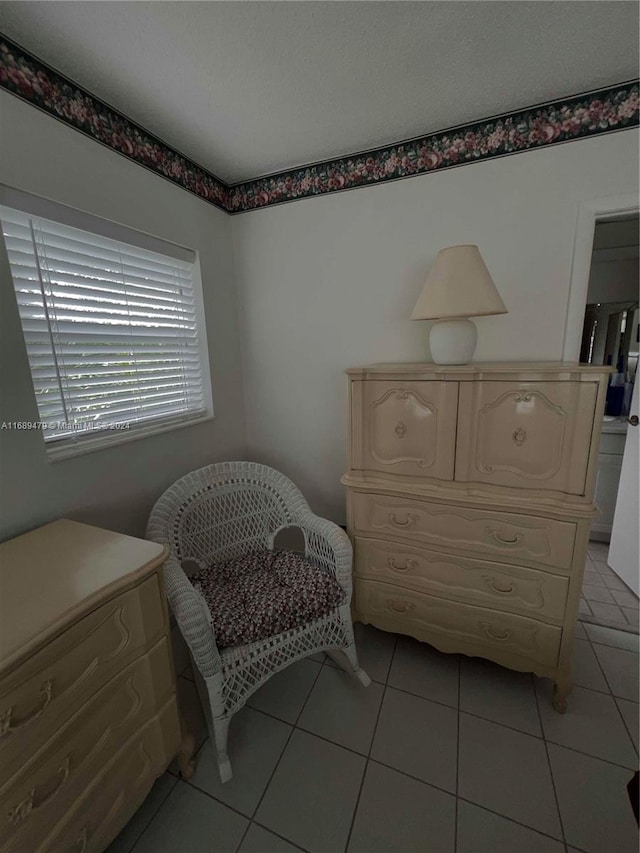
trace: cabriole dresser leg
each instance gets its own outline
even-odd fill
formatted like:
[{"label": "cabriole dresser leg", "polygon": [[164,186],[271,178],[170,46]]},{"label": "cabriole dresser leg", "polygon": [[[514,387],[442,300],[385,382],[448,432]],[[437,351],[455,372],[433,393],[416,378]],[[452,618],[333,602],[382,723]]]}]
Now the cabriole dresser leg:
[{"label": "cabriole dresser leg", "polygon": [[177,762],[181,776],[185,779],[191,778],[195,771],[196,763],[194,758],[195,746],[195,740],[193,735],[187,734],[183,738],[180,748],[177,754]]},{"label": "cabriole dresser leg", "polygon": [[568,697],[571,691],[571,685],[565,682],[559,681],[554,684],[553,693],[553,698],[552,702],[554,708],[557,712],[562,714],[566,713],[568,705],[567,702]]}]

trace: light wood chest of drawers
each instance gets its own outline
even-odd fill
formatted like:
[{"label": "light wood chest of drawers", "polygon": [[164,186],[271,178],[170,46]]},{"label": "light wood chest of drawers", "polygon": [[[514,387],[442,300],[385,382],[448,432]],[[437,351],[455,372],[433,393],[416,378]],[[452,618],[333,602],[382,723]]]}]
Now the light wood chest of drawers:
[{"label": "light wood chest of drawers", "polygon": [[348,528],[355,549],[354,618],[385,630],[408,634],[446,651],[486,657],[511,668],[550,677],[555,681],[554,706],[564,712],[570,687],[570,660],[591,519],[596,513],[593,496],[599,436],[609,369],[571,363],[502,363],[444,367],[433,364],[380,365],[350,370],[350,468],[342,479],[348,493]]},{"label": "light wood chest of drawers", "polygon": [[166,555],[162,546],[63,519],[0,545],[0,850],[4,853],[67,853],[101,853],[141,804],[153,783],[179,752],[186,775],[190,771],[189,738],[183,739],[176,700],[175,677],[169,644],[167,609],[162,590],[160,571]]}]

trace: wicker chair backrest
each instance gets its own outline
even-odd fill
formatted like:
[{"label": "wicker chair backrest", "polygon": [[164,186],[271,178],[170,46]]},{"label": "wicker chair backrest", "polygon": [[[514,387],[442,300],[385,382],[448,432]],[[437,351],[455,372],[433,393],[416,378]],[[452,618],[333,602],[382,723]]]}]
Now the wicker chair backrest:
[{"label": "wicker chair backrest", "polygon": [[253,551],[267,549],[270,545],[273,532],[290,523],[290,517],[282,497],[264,486],[244,483],[232,483],[210,488],[186,501],[176,514],[173,531],[175,539],[176,552],[181,562],[193,560],[204,566],[238,557]]},{"label": "wicker chair backrest", "polygon": [[274,533],[292,524],[310,510],[300,492],[288,478],[271,468],[253,463],[237,462],[212,465],[186,475],[171,486],[157,503],[152,514],[148,534],[156,540],[159,533],[180,563],[193,561],[204,567],[272,546]]}]

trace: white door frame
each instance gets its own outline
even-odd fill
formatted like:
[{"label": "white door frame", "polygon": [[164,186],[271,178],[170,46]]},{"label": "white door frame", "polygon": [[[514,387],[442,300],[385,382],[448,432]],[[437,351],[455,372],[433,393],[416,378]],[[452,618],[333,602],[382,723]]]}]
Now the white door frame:
[{"label": "white door frame", "polygon": [[579,361],[593,247],[595,227],[597,221],[616,217],[620,215],[640,213],[640,206],[637,194],[621,194],[582,202],[578,209],[567,313],[564,332],[563,361]]}]

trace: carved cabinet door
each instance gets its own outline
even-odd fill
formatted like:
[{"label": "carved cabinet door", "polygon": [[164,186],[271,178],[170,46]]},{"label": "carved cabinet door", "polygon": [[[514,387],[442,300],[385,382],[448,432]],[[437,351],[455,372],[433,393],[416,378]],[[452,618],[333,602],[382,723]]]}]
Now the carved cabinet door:
[{"label": "carved cabinet door", "polygon": [[352,382],[352,465],[353,469],[370,470],[389,475],[399,475],[420,478],[453,480],[458,387],[458,382],[426,381],[372,381]]},{"label": "carved cabinet door", "polygon": [[585,494],[587,463],[589,455],[597,390],[597,383],[573,381],[559,382],[528,382],[483,381],[461,383],[455,480],[469,482],[480,482],[527,489],[552,490],[579,495]]}]

